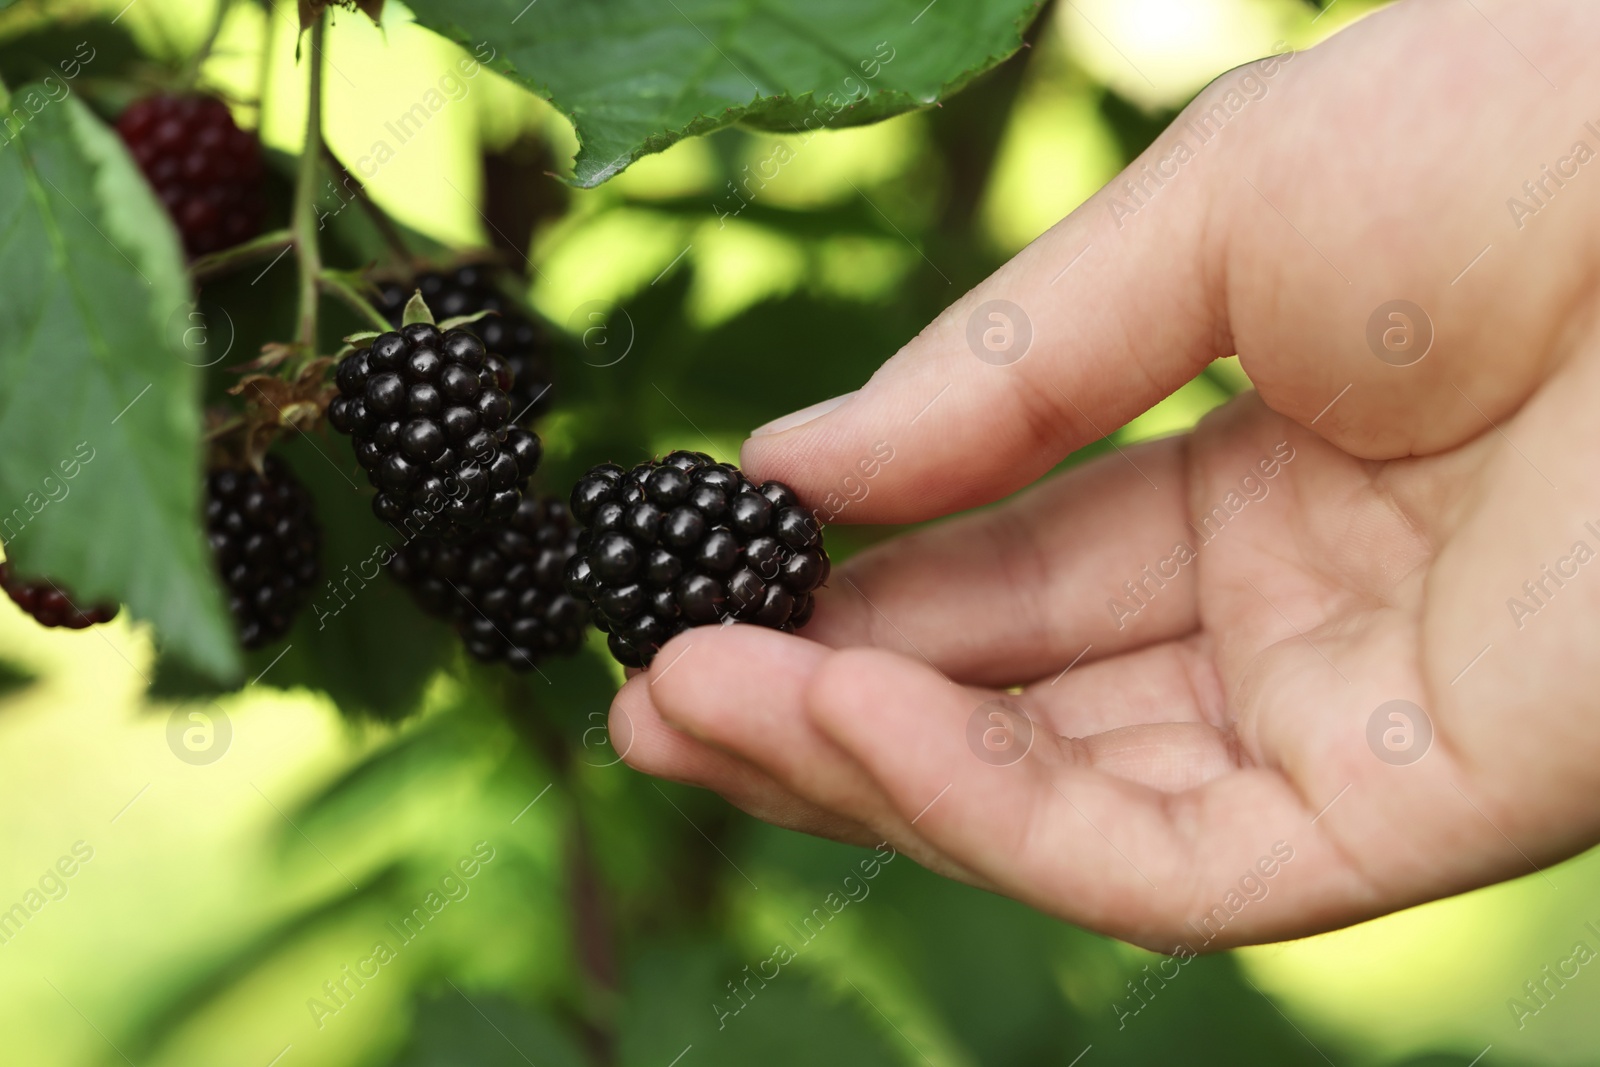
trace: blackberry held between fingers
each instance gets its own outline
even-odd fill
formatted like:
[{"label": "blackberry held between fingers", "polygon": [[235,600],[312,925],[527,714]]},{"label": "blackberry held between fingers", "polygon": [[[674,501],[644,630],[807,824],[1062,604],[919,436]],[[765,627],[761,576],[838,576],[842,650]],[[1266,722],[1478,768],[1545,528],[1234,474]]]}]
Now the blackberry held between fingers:
[{"label": "blackberry held between fingers", "polygon": [[237,127],[226,104],[214,98],[196,95],[156,95],[133,102],[119,117],[116,128],[172,218],[191,258],[233,246],[258,234],[264,210],[261,150],[256,136]]},{"label": "blackberry held between fingers", "polygon": [[493,283],[490,269],[477,265],[467,265],[450,272],[428,272],[418,275],[411,287],[393,281],[380,285],[379,309],[398,329],[404,309],[413,291],[419,290],[439,320],[486,311],[498,312],[475,322],[472,327],[490,352],[502,358],[511,377],[510,385],[504,387],[511,402],[512,421],[524,423],[549,409],[553,369],[550,354],[553,342],[546,329],[539,323],[515,310]]},{"label": "blackberry held between fingers", "polygon": [[507,523],[480,531],[458,544],[418,538],[407,543],[389,562],[389,574],[408,587],[424,610],[453,622],[470,655],[488,662],[504,661],[515,670],[529,670],[547,656],[572,654],[581,646],[588,619],[588,605],[565,591],[564,575],[580,534],[564,502],[554,496],[536,497],[529,495]]},{"label": "blackberry held between fingers", "polygon": [[14,602],[43,626],[82,629],[92,625],[108,622],[118,614],[119,606],[114,603],[102,603],[91,605],[77,605],[70,594],[50,579],[24,579],[15,574],[9,562],[0,563],[0,586]]},{"label": "blackberry held between fingers", "polygon": [[542,456],[538,437],[508,423],[511,408],[483,343],[468,329],[441,331],[431,324],[417,323],[383,334],[341,361],[335,374],[340,393],[328,406],[328,420],[337,431],[353,436],[356,457],[379,492],[372,503],[375,514],[410,538],[420,535],[456,539],[472,529],[509,520],[518,509],[523,486]]},{"label": "blackberry held between fingers", "polygon": [[287,632],[318,578],[321,537],[309,494],[277,456],[266,457],[263,475],[251,469],[215,468],[208,474],[205,513],[209,543],[228,593],[229,605],[242,647],[252,649],[273,642]]},{"label": "blackberry held between fingers", "polygon": [[734,466],[717,463],[702,453],[680,451],[626,471],[610,463],[595,468],[575,485],[571,511],[587,528],[567,572],[568,590],[592,604],[597,626],[608,634],[611,653],[625,666],[644,667],[668,639],[692,626],[738,620],[794,633],[811,618],[814,591],[830,574],[819,523],[787,486],[773,480],[756,487]]}]

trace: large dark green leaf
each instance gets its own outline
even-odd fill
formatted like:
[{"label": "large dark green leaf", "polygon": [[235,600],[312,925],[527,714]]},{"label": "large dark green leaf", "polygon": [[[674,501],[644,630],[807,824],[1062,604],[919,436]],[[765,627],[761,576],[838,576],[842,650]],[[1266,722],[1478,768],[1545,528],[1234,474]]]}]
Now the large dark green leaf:
[{"label": "large dark green leaf", "polygon": [[31,116],[0,150],[0,457],[0,535],[19,570],[60,580],[86,600],[122,600],[134,616],[155,622],[168,648],[209,675],[224,676],[237,670],[238,657],[199,526],[201,448],[197,373],[168,342],[169,322],[181,323],[190,297],[176,234],[115,134],[78,101],[37,85],[16,90],[7,109]]},{"label": "large dark green leaf", "polygon": [[[803,973],[780,972],[778,978],[764,984],[747,1003],[732,991],[733,982],[749,980],[743,968],[759,969],[765,958],[752,959],[720,943],[697,940],[647,944],[632,959],[619,1018],[619,1062],[627,1067],[659,1067],[681,1057],[683,1063],[719,1067],[760,1064],[770,1067],[810,1067],[817,1064],[875,1066],[919,1062],[915,1047],[875,1024],[873,1005],[856,993],[849,1000],[819,987]],[[753,984],[742,987],[746,992],[757,991]]]},{"label": "large dark green leaf", "polygon": [[581,145],[573,168],[576,185],[597,186],[643,155],[661,151],[682,138],[740,122],[781,131],[862,124],[934,104],[1014,53],[1040,4],[1035,0],[698,0],[410,0],[418,21],[474,50],[477,56],[545,97],[573,121]]},{"label": "large dark green leaf", "polygon": [[[0,69],[9,79],[17,82],[54,79],[54,83],[82,91],[105,79],[126,76],[142,60],[135,41],[124,26],[95,18],[79,19],[64,15],[59,22],[26,22],[16,33],[0,42]],[[91,75],[89,79],[76,81],[82,75]],[[0,11],[7,5],[0,1]]]},{"label": "large dark green leaf", "polygon": [[390,1067],[523,1067],[530,1062],[545,1067],[583,1067],[586,1062],[576,1043],[543,1010],[499,997],[474,995],[457,986],[419,1003],[416,1010],[416,1026],[410,1043]]}]

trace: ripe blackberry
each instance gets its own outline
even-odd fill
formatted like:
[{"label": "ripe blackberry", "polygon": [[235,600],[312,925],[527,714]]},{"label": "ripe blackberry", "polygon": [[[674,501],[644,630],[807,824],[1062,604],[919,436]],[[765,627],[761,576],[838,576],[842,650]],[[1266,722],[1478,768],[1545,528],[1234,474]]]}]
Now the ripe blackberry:
[{"label": "ripe blackberry", "polygon": [[285,635],[318,578],[321,537],[310,495],[277,456],[266,457],[263,475],[251,469],[215,468],[208,475],[205,515],[211,549],[228,592],[229,604],[242,646],[250,650],[272,642]]},{"label": "ripe blackberry", "polygon": [[563,577],[580,535],[564,502],[555,497],[525,497],[509,522],[476,533],[458,544],[420,538],[410,541],[389,562],[390,575],[409,587],[424,610],[453,622],[469,653],[482,661],[504,661],[515,670],[528,670],[546,656],[571,654],[581,646],[588,619],[587,604],[566,592]]},{"label": "ripe blackberry", "polygon": [[537,435],[507,424],[511,409],[483,343],[470,331],[456,328],[442,333],[432,324],[417,323],[383,334],[341,361],[335,374],[340,393],[329,405],[327,417],[336,430],[353,436],[356,456],[378,493],[372,505],[376,515],[411,539],[419,535],[456,539],[475,527],[509,521],[518,509],[523,485],[538,465],[543,450]]},{"label": "ripe blackberry", "polygon": [[430,272],[419,274],[411,286],[389,281],[380,285],[379,310],[398,327],[406,304],[413,292],[419,290],[439,320],[489,311],[499,312],[474,322],[473,329],[491,352],[502,358],[510,374],[510,385],[504,387],[512,404],[513,422],[524,423],[549,409],[553,370],[550,352],[553,343],[545,327],[516,311],[497,289],[487,268],[468,264],[448,273]]},{"label": "ripe blackberry", "polygon": [[73,598],[56,583],[48,579],[24,579],[15,574],[9,562],[0,563],[0,586],[15,603],[42,625],[48,627],[63,627],[75,630],[110,621],[118,614],[119,606],[115,603],[105,603],[83,606],[74,603]]},{"label": "ripe blackberry", "polygon": [[664,642],[691,626],[739,620],[794,633],[810,619],[814,592],[831,570],[818,523],[787,486],[773,480],[756,487],[739,470],[700,453],[679,451],[627,471],[610,463],[595,468],[576,484],[571,497],[572,514],[588,528],[567,571],[568,590],[592,604],[598,628],[608,633],[611,652],[624,666],[646,667]]},{"label": "ripe blackberry", "polygon": [[121,114],[116,128],[178,228],[189,256],[196,257],[235,245],[258,234],[264,210],[261,150],[256,136],[237,127],[226,104],[214,98],[195,95],[156,95],[136,101]]}]

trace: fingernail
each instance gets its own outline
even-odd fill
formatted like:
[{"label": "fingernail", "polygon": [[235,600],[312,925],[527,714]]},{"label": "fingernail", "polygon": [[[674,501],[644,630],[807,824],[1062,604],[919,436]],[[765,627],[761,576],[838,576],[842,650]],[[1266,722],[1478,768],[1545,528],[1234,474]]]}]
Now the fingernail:
[{"label": "fingernail", "polygon": [[750,437],[774,434],[790,430],[810,422],[836,409],[857,393],[853,391],[809,406],[770,422],[751,431]]}]

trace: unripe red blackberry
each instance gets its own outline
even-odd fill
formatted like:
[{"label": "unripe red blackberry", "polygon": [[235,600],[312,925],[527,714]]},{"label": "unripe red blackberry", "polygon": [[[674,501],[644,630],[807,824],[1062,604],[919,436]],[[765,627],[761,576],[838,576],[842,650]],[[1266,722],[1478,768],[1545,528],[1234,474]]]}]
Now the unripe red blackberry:
[{"label": "unripe red blackberry", "polygon": [[256,136],[237,127],[226,104],[214,98],[196,95],[156,95],[133,102],[121,115],[116,127],[133,156],[171,216],[192,258],[240,243],[258,234],[264,210],[261,150]]},{"label": "unripe red blackberry", "polygon": [[611,653],[627,667],[646,667],[666,640],[692,626],[738,621],[794,632],[810,620],[814,590],[827,579],[830,567],[818,523],[787,486],[773,480],[756,487],[734,466],[717,463],[702,453],[680,451],[626,471],[612,463],[596,467],[577,483],[571,497],[571,511],[587,528],[567,572],[568,590],[592,604],[596,626],[608,633]]},{"label": "unripe red blackberry", "polygon": [[0,586],[14,602],[43,626],[79,629],[110,621],[118,614],[119,607],[115,602],[84,605],[76,603],[71,595],[55,582],[48,579],[24,579],[15,574],[9,562],[0,563]]},{"label": "unripe red blackberry", "polygon": [[335,372],[340,394],[328,405],[328,420],[337,431],[353,436],[356,457],[379,492],[372,503],[376,515],[411,539],[419,535],[455,539],[474,529],[511,520],[522,498],[522,488],[539,463],[543,448],[534,434],[509,424],[510,402],[501,387],[484,344],[468,329],[440,330],[429,323],[414,323],[397,332],[385,332],[342,360]]},{"label": "unripe red blackberry", "polygon": [[506,391],[511,402],[513,422],[525,423],[548,410],[553,377],[552,340],[545,327],[512,308],[494,284],[488,268],[468,264],[448,273],[428,272],[418,275],[411,286],[389,281],[379,286],[379,310],[398,327],[406,304],[414,291],[420,291],[439,321],[489,310],[499,314],[485,316],[471,326],[491,353],[502,358],[511,377]]},{"label": "unripe red blackberry", "polygon": [[215,468],[208,474],[205,517],[210,545],[225,587],[241,645],[249,650],[273,642],[287,632],[318,578],[321,537],[310,495],[277,456],[267,456],[260,475],[252,469]]},{"label": "unripe red blackberry", "polygon": [[458,544],[418,538],[408,542],[388,563],[390,574],[408,587],[425,611],[452,620],[469,653],[480,660],[506,662],[511,668],[525,671],[547,656],[572,654],[581,646],[588,619],[587,605],[565,591],[564,574],[580,533],[560,498],[527,496],[507,524],[479,531]]}]

